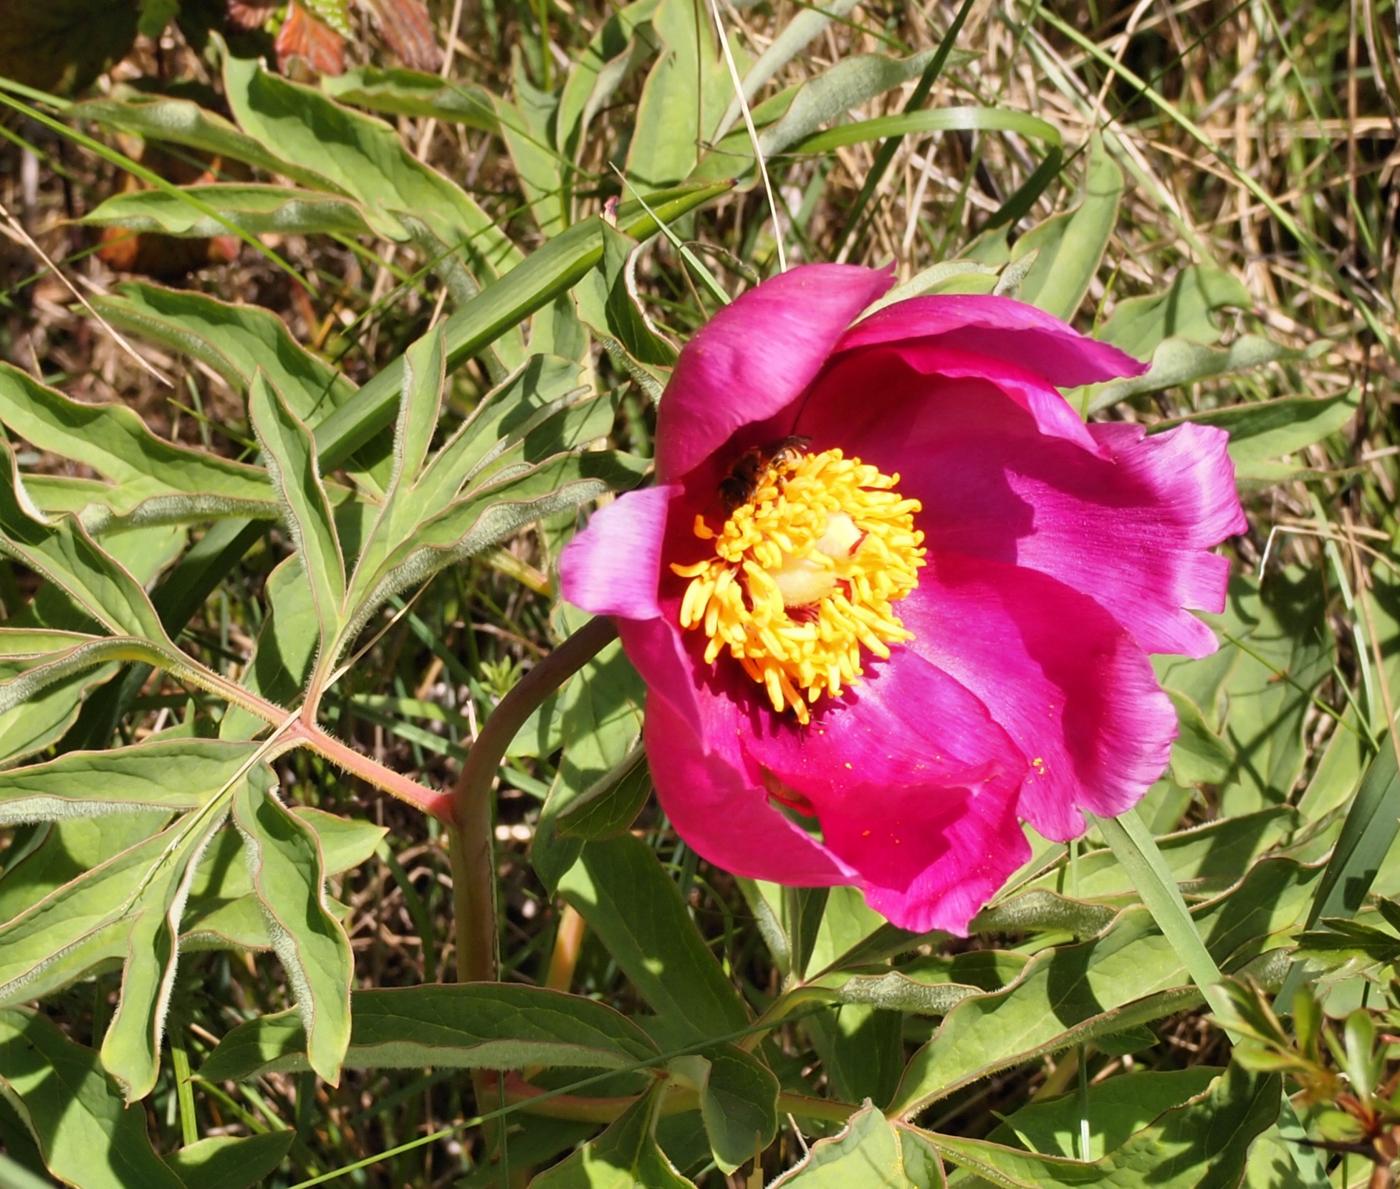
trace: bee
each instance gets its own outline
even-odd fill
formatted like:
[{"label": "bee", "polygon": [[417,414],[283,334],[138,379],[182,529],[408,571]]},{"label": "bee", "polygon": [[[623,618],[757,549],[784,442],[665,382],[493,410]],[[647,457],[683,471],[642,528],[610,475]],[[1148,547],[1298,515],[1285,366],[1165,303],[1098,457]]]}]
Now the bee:
[{"label": "bee", "polygon": [[726,511],[730,513],[750,500],[764,475],[773,467],[796,462],[805,452],[811,441],[808,437],[793,435],[767,446],[756,446],[746,449],[731,466],[719,486],[721,501]]}]

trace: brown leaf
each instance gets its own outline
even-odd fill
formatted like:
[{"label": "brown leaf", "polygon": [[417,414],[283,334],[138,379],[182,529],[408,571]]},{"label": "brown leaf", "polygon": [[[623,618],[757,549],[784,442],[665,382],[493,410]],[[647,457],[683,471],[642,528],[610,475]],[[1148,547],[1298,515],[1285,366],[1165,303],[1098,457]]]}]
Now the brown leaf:
[{"label": "brown leaf", "polygon": [[441,66],[442,54],[436,41],[434,28],[428,10],[421,0],[367,0],[367,4],[385,42],[408,68],[425,71],[436,71]]},{"label": "brown leaf", "polygon": [[229,25],[247,31],[261,29],[282,5],[278,2],[264,3],[259,0],[226,0],[226,19]]},{"label": "brown leaf", "polygon": [[345,68],[345,41],[338,33],[313,15],[296,0],[292,0],[287,18],[276,36],[275,48],[279,70],[285,72],[293,58],[299,58],[319,74],[336,75],[343,73]]}]

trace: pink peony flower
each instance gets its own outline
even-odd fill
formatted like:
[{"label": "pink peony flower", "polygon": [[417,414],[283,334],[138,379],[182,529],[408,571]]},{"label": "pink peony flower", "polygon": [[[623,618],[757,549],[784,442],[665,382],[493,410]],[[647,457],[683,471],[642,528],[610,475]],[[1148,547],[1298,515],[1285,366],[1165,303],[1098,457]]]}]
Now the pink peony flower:
[{"label": "pink peony flower", "polygon": [[599,509],[561,558],[563,594],[579,607],[615,618],[624,648],[649,687],[644,737],[659,798],[679,834],[705,858],[738,874],[794,885],[857,885],[874,908],[905,929],[961,931],[1030,852],[1021,822],[1058,841],[1083,833],[1085,811],[1109,817],[1132,807],[1165,768],[1177,721],[1146,654],[1209,655],[1217,646],[1211,630],[1187,609],[1222,610],[1229,564],[1209,550],[1245,527],[1223,431],[1189,424],[1150,437],[1132,423],[1085,425],[1056,389],[1141,373],[1143,364],[1036,309],[1002,297],[952,296],[904,300],[848,325],[892,283],[887,271],[813,264],[761,284],[718,314],[683,350],[659,408],[655,484]]}]

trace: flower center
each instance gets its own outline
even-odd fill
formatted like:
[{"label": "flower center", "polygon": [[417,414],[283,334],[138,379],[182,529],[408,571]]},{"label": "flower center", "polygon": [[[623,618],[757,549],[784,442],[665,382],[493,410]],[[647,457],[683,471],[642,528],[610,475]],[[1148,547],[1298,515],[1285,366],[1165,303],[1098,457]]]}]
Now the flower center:
[{"label": "flower center", "polygon": [[672,572],[690,580],[679,611],[682,628],[702,630],[708,638],[704,660],[711,664],[726,648],[753,680],[763,685],[776,712],[790,709],[804,725],[810,718],[808,707],[825,695],[836,696],[862,676],[862,648],[881,659],[889,658],[890,646],[914,638],[895,614],[892,606],[917,586],[917,570],[925,564],[924,534],[913,526],[920,501],[902,498],[895,489],[899,480],[834,449],[808,454],[784,445],[774,453],[752,451],[742,457],[720,488],[732,510],[716,532],[702,516],[695,517],[694,535],[712,546],[714,556],[689,565],[671,565]]}]

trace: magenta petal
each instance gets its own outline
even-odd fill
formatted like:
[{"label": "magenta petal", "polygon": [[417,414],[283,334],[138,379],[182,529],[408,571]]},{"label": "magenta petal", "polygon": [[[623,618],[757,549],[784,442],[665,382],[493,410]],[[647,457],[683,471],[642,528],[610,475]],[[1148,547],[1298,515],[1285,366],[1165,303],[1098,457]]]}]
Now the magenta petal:
[{"label": "magenta petal", "polygon": [[697,734],[663,699],[648,697],[644,731],[652,777],[661,804],[680,836],[705,859],[741,876],[774,880],[798,886],[823,886],[851,883],[855,874],[822,844],[773,806],[752,768],[738,751],[738,711],[734,707],[728,729],[707,738]]},{"label": "magenta petal", "polygon": [[838,351],[881,344],[936,339],[965,352],[1011,361],[1034,372],[1056,387],[1068,387],[1142,374],[1148,365],[1109,345],[1082,335],[1059,319],[1032,306],[1003,297],[968,295],[920,297],[890,305],[860,322],[839,340]]},{"label": "magenta petal", "polygon": [[[932,557],[950,553],[1012,563],[1044,573],[1097,600],[1150,652],[1204,656],[1218,647],[1212,631],[1188,610],[1222,610],[1229,563],[1209,552],[1226,537],[1245,528],[1223,431],[1191,424],[1145,438],[1140,425],[1090,425],[1089,433],[1108,457],[1097,457],[1063,439],[1045,435],[1029,414],[989,384],[969,379],[928,379],[903,366],[903,379],[885,354],[878,375],[881,417],[852,414],[845,439],[848,450],[885,471],[901,473],[900,492],[923,502],[919,522]],[[815,433],[803,418],[799,431]]]},{"label": "magenta petal", "polygon": [[668,508],[679,487],[662,485],[629,492],[594,511],[586,528],[574,536],[564,550],[559,561],[561,593],[571,603],[593,613],[637,619],[653,619],[661,614],[657,601]]},{"label": "magenta petal", "polygon": [[891,285],[891,272],[850,265],[815,264],[795,268],[750,290],[720,312],[687,343],[678,360],[660,404],[657,431],[657,475],[663,483],[678,479],[702,462],[742,426],[771,418],[798,397],[818,372],[850,321]]},{"label": "magenta petal", "polygon": [[837,703],[820,710],[807,729],[785,720],[745,743],[748,755],[813,808],[828,848],[859,874],[856,881],[870,903],[897,925],[918,931],[939,928],[958,933],[1029,852],[1014,812],[1027,761],[979,700],[952,678],[903,647]]},{"label": "magenta petal", "polygon": [[911,647],[976,694],[1030,762],[1018,803],[1019,814],[1049,839],[1066,840],[1084,832],[1081,810],[1112,817],[1133,806],[1165,769],[1177,727],[1176,715],[1141,648],[1097,602],[1041,574],[995,562],[945,555],[936,557],[924,571],[918,589],[899,605],[904,624],[917,634]]}]

